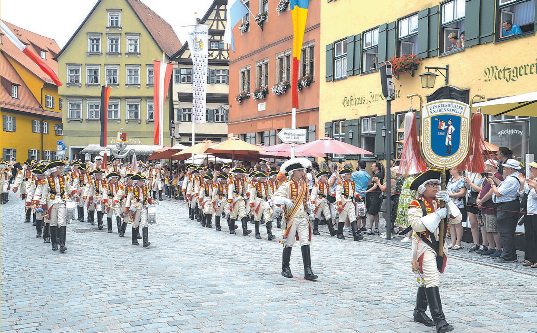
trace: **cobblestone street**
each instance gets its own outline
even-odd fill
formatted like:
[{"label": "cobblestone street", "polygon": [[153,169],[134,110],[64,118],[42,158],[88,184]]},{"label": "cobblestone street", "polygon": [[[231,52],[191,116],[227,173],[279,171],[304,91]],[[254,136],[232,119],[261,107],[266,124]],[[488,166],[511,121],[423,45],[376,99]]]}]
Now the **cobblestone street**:
[{"label": "cobblestone street", "polygon": [[[311,332],[432,332],[436,330],[413,322],[412,315],[415,301],[416,279],[411,270],[409,245],[394,241],[383,241],[377,236],[369,236],[363,242],[352,242],[352,236],[343,241],[327,236],[326,226],[322,226],[322,236],[314,236],[311,250],[313,271],[320,277],[317,282],[303,282],[303,268],[300,248],[296,245],[291,258],[291,268],[295,279],[281,277],[281,245],[276,241],[267,242],[265,227],[261,227],[263,240],[255,240],[253,233],[246,237],[229,234],[225,222],[222,232],[200,227],[199,223],[189,220],[187,206],[181,201],[164,200],[158,208],[157,224],[149,226],[149,240],[152,244],[148,249],[131,245],[130,227],[124,238],[119,238],[114,221],[114,233],[99,230],[86,222],[73,221],[67,228],[67,253],[52,252],[50,245],[35,237],[35,227],[23,222],[23,203],[11,193],[9,203],[1,206],[1,332]],[[455,327],[455,332],[537,332],[537,288],[535,270],[522,268],[520,263],[501,266],[457,254],[450,257],[440,290],[446,319]]]}]

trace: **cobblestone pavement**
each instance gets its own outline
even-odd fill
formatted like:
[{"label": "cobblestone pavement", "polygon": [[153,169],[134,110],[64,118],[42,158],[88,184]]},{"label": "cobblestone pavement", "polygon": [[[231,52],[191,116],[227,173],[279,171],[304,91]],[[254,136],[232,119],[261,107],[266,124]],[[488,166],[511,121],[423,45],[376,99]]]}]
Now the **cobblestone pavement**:
[{"label": "cobblestone pavement", "polygon": [[[114,224],[114,233],[99,231],[88,223],[76,221],[68,225],[66,254],[52,252],[50,245],[35,237],[35,228],[22,222],[22,203],[11,194],[11,202],[1,206],[1,332],[310,332],[434,332],[434,330],[413,322],[412,317],[416,289],[415,276],[411,273],[409,249],[397,241],[383,241],[377,236],[369,236],[366,241],[354,242],[348,237],[343,241],[326,235],[324,226],[321,236],[315,236],[312,246],[313,271],[320,276],[317,282],[303,282],[303,268],[299,246],[293,250],[291,268],[296,278],[288,279],[281,277],[281,244],[266,241],[266,232],[262,227],[262,240],[256,240],[254,236],[230,235],[225,225],[220,233],[189,220],[185,203],[167,200],[160,203],[157,225],[150,225],[149,238],[152,244],[148,249],[131,245],[129,227],[125,238],[118,237]],[[441,294],[446,316],[457,332],[537,332],[537,285],[531,272],[516,266],[496,266],[451,255],[445,274],[441,278]]]}]

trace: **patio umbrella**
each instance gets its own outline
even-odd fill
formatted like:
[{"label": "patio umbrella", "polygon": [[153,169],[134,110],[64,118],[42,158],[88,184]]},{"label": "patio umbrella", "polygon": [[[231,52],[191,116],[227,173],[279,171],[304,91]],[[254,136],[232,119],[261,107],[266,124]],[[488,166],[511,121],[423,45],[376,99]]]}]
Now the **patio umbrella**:
[{"label": "patio umbrella", "polygon": [[[264,152],[261,152],[260,155],[266,157],[291,157],[291,143],[282,143],[277,145],[267,147]],[[301,153],[296,152],[296,156],[319,157],[326,157],[325,153],[313,151],[308,151]],[[303,145],[295,145],[295,152]]]},{"label": "patio umbrella", "polygon": [[207,148],[207,152],[216,156],[227,156],[231,155],[232,161],[236,158],[243,160],[247,158],[249,160],[253,159],[258,158],[260,154],[265,149],[233,137],[232,137],[227,140],[220,143],[208,149]]},{"label": "patio umbrella", "polygon": [[204,154],[206,153],[208,148],[215,145],[214,141],[209,140],[205,140],[192,146],[185,149],[180,152],[173,155],[172,155],[171,159],[178,160],[184,160],[190,157],[191,154]]},{"label": "patio umbrella", "polygon": [[305,153],[329,153],[341,155],[348,154],[368,154],[370,155],[374,153],[365,150],[361,148],[327,137],[321,139],[302,145],[296,149],[296,155],[302,156],[306,156]]},{"label": "patio umbrella", "polygon": [[190,147],[179,144],[177,144],[172,147],[170,146],[166,146],[155,151],[151,155],[148,159],[149,160],[165,159],[169,159],[175,154],[178,152]]}]

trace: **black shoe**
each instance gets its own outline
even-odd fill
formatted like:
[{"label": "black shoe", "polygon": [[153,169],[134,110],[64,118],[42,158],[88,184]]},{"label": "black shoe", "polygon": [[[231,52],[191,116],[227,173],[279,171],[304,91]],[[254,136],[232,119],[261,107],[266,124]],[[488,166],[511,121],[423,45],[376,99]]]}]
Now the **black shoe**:
[{"label": "black shoe", "polygon": [[330,219],[326,221],[327,225],[328,228],[331,236],[335,236],[337,233],[336,229],[335,231],[334,228],[334,227],[331,219]]},{"label": "black shoe", "polygon": [[36,220],[36,238],[41,238],[42,236],[42,225],[43,221],[41,220]]},{"label": "black shoe", "polygon": [[61,226],[63,227],[59,227],[59,236],[60,252],[63,253],[67,250],[66,245],[65,247],[66,237],[66,226]]},{"label": "black shoe", "polygon": [[235,224],[235,219],[230,219],[229,224],[229,233],[232,234],[236,234],[235,229],[236,229]]},{"label": "black shoe", "polygon": [[206,227],[208,228],[212,228],[212,214],[206,214]]},{"label": "black shoe", "polygon": [[112,233],[113,232],[112,229],[112,219],[111,217],[107,217],[107,225],[108,233]]},{"label": "black shoe", "polygon": [[284,247],[282,257],[282,270],[281,275],[287,278],[292,278],[293,276],[290,269],[290,258],[292,250],[292,247]]},{"label": "black shoe", "polygon": [[204,214],[202,214],[201,220],[200,222],[202,227],[205,227],[206,225],[206,220],[207,216]]},{"label": "black shoe", "polygon": [[147,247],[151,244],[148,240],[148,227],[144,227],[142,230],[143,236],[143,247]]},{"label": "black shoe", "polygon": [[260,221],[255,221],[255,238],[257,239],[261,239],[260,230],[259,231],[260,225]]},{"label": "black shoe", "polygon": [[266,238],[270,241],[274,239],[275,239],[275,237],[272,233],[272,221],[268,221],[267,223],[266,221],[267,234],[268,238]]},{"label": "black shoe", "polygon": [[139,245],[137,235],[137,229],[139,228],[132,227],[132,233],[131,237],[132,245]]},{"label": "black shoe", "polygon": [[216,215],[215,216],[215,227],[216,231],[221,231],[221,227],[220,222],[221,217]]},{"label": "black shoe", "polygon": [[364,227],[361,227],[359,230],[360,232],[364,232],[368,230]]},{"label": "black shoe", "polygon": [[116,221],[118,233],[120,233],[121,229],[121,218],[118,216],[116,216]]},{"label": "black shoe", "polygon": [[58,249],[58,227],[56,226],[50,226],[50,234],[52,249],[53,251],[57,251]]},{"label": "black shoe", "polygon": [[478,250],[474,251],[478,254],[481,254],[487,251],[488,251],[488,247],[481,245]]},{"label": "black shoe", "polygon": [[119,233],[119,237],[124,237],[127,225],[127,223],[123,222],[121,225],[121,227]]},{"label": "black shoe", "polygon": [[305,280],[314,281],[319,277],[313,273],[311,267],[311,261],[310,246],[308,245],[303,245],[305,246],[301,246],[302,255],[303,259],[304,271],[305,273],[304,278]]},{"label": "black shoe", "polygon": [[31,209],[27,209],[25,213],[25,219],[24,223],[28,223],[30,222],[31,214],[32,216],[32,211]]},{"label": "black shoe", "polygon": [[314,219],[313,235],[320,235],[319,230],[318,232],[319,219],[315,218],[317,219]]},{"label": "black shoe", "polygon": [[337,238],[340,239],[344,240],[345,238],[343,234],[344,222],[338,222]]},{"label": "black shoe", "polygon": [[247,236],[253,231],[249,230],[248,229],[248,221],[247,217],[243,217],[241,220],[243,232],[243,236]]},{"label": "black shoe", "polygon": [[[44,243],[51,243],[50,231],[50,227],[48,223],[47,225],[45,225],[43,229],[44,229],[43,234]],[[44,220],[42,220],[43,222],[44,224]]]},{"label": "black shoe", "polygon": [[496,258],[498,259],[493,262],[497,263],[512,263],[517,262],[517,258],[508,258],[498,257],[500,258]]},{"label": "black shoe", "polygon": [[416,306],[413,313],[414,321],[421,323],[429,327],[435,326],[434,322],[427,316],[426,312],[428,303],[427,302],[427,298],[426,294],[425,287],[419,287],[418,290],[416,300]]},{"label": "black shoe", "polygon": [[352,230],[353,236],[354,241],[359,241],[363,239],[363,237],[360,232],[359,230],[358,232],[357,222],[355,221],[351,223]]},{"label": "black shoe", "polygon": [[436,326],[437,332],[438,333],[451,332],[454,328],[452,325],[448,324],[443,313],[441,301],[438,287],[425,288],[427,300],[431,314],[433,320]]},{"label": "black shoe", "polygon": [[469,248],[468,252],[473,252],[478,250],[479,249],[479,245],[477,244],[475,244]]}]

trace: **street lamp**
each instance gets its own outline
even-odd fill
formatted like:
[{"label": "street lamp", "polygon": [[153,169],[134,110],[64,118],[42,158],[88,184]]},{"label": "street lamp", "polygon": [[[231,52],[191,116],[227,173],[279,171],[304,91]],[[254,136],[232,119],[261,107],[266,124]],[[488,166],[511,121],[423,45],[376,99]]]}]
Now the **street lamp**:
[{"label": "street lamp", "polygon": [[[425,73],[420,75],[422,88],[434,88],[435,82],[435,80],[438,75],[432,72],[429,71]],[[426,71],[431,69],[435,71],[435,72],[439,72],[445,79],[445,85],[449,85],[449,65],[446,65],[446,67],[425,67]],[[445,76],[442,72],[443,69],[445,72]]]}]

